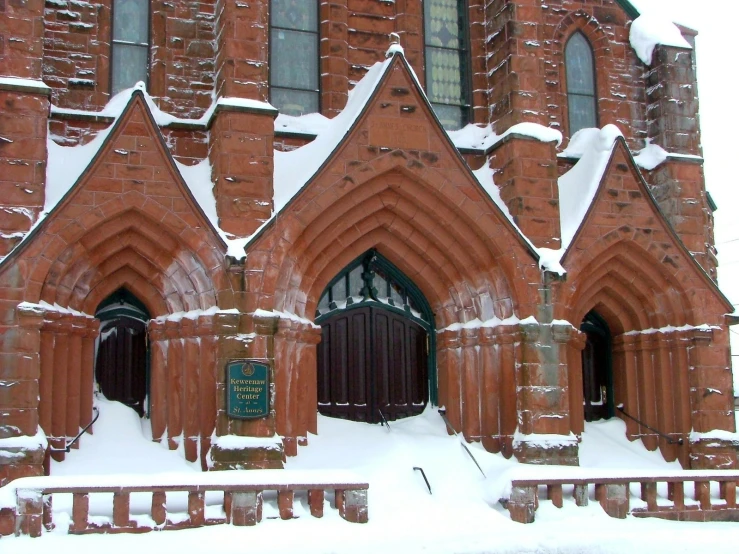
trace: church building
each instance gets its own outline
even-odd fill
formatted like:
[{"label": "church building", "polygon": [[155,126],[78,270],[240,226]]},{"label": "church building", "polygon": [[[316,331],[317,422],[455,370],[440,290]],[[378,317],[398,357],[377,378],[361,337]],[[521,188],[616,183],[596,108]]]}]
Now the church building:
[{"label": "church building", "polygon": [[317,414],[375,424],[443,407],[452,428],[490,451],[533,464],[578,464],[578,441],[586,421],[622,417],[629,438],[688,468],[736,468],[737,462],[729,336],[733,307],[717,286],[712,202],[704,183],[693,31],[640,13],[626,0],[6,0],[0,4],[0,484],[49,471],[49,459],[63,460],[69,447],[82,449],[95,416],[95,394],[124,403],[151,422],[153,438],[206,469],[279,468],[317,433]]}]

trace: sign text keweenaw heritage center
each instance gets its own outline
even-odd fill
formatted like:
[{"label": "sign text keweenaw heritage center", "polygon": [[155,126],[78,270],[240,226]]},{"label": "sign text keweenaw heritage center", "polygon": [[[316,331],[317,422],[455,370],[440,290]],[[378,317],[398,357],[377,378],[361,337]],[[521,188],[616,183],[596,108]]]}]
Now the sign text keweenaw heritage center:
[{"label": "sign text keweenaw heritage center", "polygon": [[227,412],[229,417],[239,419],[248,419],[266,417],[269,413],[269,365],[251,360],[233,360],[227,363]]}]

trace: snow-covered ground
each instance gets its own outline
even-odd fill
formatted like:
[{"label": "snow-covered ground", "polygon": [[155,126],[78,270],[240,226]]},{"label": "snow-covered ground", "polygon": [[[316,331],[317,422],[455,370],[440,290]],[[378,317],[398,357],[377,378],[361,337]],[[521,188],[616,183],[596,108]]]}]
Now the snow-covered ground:
[{"label": "snow-covered ground", "polygon": [[[542,501],[532,525],[515,524],[496,500],[507,483],[506,475],[519,464],[486,452],[477,444],[468,445],[487,476],[483,477],[453,435],[449,436],[435,409],[428,409],[422,416],[391,423],[391,431],[383,427],[319,417],[319,433],[286,466],[291,469],[351,469],[369,481],[370,522],[364,525],[347,523],[328,505],[323,519],[312,518],[304,507],[296,506],[297,520],[279,521],[273,499],[265,502],[264,521],[255,527],[241,528],[224,525],[191,530],[156,532],[139,535],[102,535],[70,536],[56,530],[37,539],[7,537],[0,540],[0,552],[61,552],[90,553],[223,551],[329,553],[421,552],[426,553],[506,553],[705,552],[730,552],[739,541],[739,523],[680,523],[632,518],[618,520],[608,517],[595,501],[587,507],[578,507],[567,497],[563,509],[554,508],[548,501]],[[146,422],[122,405],[100,400],[101,415],[93,436],[84,436],[81,448],[69,454],[65,462],[52,464],[53,475],[95,475],[115,473],[190,473],[200,469],[184,461],[180,455],[150,441]],[[639,442],[628,443],[621,420],[588,424],[579,450],[582,467],[617,470],[627,468],[673,471],[680,466],[666,463],[659,454],[647,451]],[[70,502],[62,498],[55,499],[55,519],[62,529]],[[110,515],[110,499],[91,501],[91,515]],[[186,497],[167,496],[169,512],[185,512]],[[132,513],[144,513],[150,502],[150,496],[132,497]],[[412,468],[423,467],[434,493],[430,495],[420,473]],[[205,500],[216,510],[220,499],[215,495]]]}]

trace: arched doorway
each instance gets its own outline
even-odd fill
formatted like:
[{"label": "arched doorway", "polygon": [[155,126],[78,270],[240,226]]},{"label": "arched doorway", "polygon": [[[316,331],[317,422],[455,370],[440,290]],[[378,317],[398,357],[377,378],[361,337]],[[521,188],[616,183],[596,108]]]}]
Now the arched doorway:
[{"label": "arched doorway", "polygon": [[95,315],[101,322],[100,334],[98,339],[95,366],[95,378],[101,391],[107,399],[121,402],[131,407],[142,417],[147,411],[146,401],[148,389],[149,360],[148,351],[147,324],[150,316],[145,306],[133,295],[125,289],[120,289],[100,303]]},{"label": "arched doorway", "polygon": [[582,352],[583,388],[583,404],[585,421],[591,421],[610,418],[614,416],[614,393],[612,363],[612,340],[609,328],[604,319],[594,311],[590,311],[584,318],[580,328],[587,338],[585,347]]},{"label": "arched doorway", "polygon": [[418,288],[390,262],[376,251],[371,250],[351,263],[328,284],[321,297],[316,314],[316,321],[322,327],[322,340],[318,347],[318,411],[324,415],[357,421],[376,423],[384,419],[393,420],[420,414],[429,401],[436,402],[435,345],[435,331],[430,306]]}]

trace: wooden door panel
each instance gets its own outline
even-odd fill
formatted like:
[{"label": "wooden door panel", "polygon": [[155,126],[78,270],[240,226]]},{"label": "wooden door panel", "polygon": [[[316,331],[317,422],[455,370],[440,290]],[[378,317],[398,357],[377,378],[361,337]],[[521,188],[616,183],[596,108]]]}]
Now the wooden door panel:
[{"label": "wooden door panel", "polygon": [[322,322],[322,342],[318,349],[318,374],[319,412],[329,416],[374,423],[380,422],[379,409],[389,421],[423,412],[428,396],[428,377],[426,347],[426,332],[422,327],[400,314],[374,307],[361,307],[342,312]]},{"label": "wooden door panel", "polygon": [[141,321],[126,317],[120,317],[103,323],[96,361],[96,380],[106,398],[123,403],[135,409],[142,416],[147,389],[147,362],[146,325]]}]

